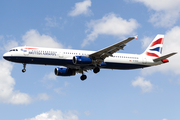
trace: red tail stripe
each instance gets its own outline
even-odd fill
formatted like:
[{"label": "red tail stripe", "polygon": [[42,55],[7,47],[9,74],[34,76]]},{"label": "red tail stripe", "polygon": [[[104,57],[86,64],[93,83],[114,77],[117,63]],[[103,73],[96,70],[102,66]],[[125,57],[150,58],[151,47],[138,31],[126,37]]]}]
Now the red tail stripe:
[{"label": "red tail stripe", "polygon": [[151,45],[152,48],[153,46],[159,44],[163,44],[163,38],[159,38],[158,40],[154,41]]},{"label": "red tail stripe", "polygon": [[153,53],[146,52],[147,55],[150,56],[155,57],[159,57],[157,54]]}]

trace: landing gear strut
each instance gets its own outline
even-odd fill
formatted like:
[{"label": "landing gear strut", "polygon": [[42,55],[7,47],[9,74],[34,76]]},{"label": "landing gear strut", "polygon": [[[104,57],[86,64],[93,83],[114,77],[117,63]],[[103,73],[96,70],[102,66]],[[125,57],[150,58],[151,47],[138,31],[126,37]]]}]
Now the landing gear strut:
[{"label": "landing gear strut", "polygon": [[94,73],[98,73],[100,70],[100,68],[99,67],[95,67],[93,70]]},{"label": "landing gear strut", "polygon": [[26,72],[26,68],[25,70],[26,66],[26,65],[27,64],[23,63],[23,67],[22,71],[23,73]]},{"label": "landing gear strut", "polygon": [[83,82],[87,77],[87,76],[83,74],[80,78]]}]

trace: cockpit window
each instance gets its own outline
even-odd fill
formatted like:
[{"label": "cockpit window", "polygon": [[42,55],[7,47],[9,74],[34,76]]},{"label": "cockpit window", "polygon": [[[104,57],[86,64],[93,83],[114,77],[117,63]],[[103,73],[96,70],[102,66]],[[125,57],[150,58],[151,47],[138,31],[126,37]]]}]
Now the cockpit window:
[{"label": "cockpit window", "polygon": [[18,51],[18,49],[12,49],[8,52],[14,51]]}]

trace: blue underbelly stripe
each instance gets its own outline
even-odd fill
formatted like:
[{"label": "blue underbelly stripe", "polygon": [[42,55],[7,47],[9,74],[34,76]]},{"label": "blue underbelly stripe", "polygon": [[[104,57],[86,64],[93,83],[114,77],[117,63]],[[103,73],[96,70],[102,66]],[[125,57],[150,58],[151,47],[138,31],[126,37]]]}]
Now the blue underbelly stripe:
[{"label": "blue underbelly stripe", "polygon": [[[33,64],[49,65],[65,66],[77,66],[79,65],[74,65],[72,61],[73,60],[64,59],[60,59],[48,58],[44,58],[28,57],[15,57],[9,56],[11,57],[7,57],[6,56],[7,60],[14,62],[20,63]],[[101,68],[114,69],[135,69],[147,67],[150,67],[146,65],[136,64],[120,63],[106,62],[101,64]],[[81,65],[84,66],[88,67],[89,66],[90,68],[94,66],[92,65]]]}]

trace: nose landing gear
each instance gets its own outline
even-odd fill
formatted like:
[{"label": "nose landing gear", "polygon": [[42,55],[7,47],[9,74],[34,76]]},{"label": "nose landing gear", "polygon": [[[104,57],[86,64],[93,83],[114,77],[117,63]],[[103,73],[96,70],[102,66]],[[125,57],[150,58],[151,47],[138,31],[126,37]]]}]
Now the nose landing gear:
[{"label": "nose landing gear", "polygon": [[26,65],[27,64],[23,63],[23,67],[22,71],[23,73],[26,72],[26,68],[25,70],[26,66]]}]

